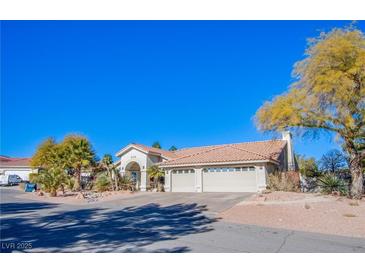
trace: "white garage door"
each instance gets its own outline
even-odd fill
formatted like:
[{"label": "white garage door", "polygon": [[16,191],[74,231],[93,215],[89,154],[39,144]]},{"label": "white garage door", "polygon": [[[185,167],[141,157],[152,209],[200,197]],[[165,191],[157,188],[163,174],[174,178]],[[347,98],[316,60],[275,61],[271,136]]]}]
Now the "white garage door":
[{"label": "white garage door", "polygon": [[256,173],[254,167],[224,167],[222,168],[207,168],[203,170],[203,192],[257,192],[256,181]]},{"label": "white garage door", "polygon": [[171,182],[171,191],[174,192],[195,192],[195,174],[193,169],[186,169],[184,170],[174,170],[172,171]]}]

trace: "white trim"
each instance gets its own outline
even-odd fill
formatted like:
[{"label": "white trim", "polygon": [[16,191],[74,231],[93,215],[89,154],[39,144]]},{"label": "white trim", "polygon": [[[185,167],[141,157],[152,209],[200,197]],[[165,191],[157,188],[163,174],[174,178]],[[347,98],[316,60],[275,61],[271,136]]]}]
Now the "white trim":
[{"label": "white trim", "polygon": [[137,150],[146,154],[149,154],[149,152],[144,150],[139,147],[138,147],[133,144],[129,144],[118,152],[116,154],[117,157],[121,157],[124,153],[128,152],[129,149],[133,148]]},{"label": "white trim", "polygon": [[147,155],[151,155],[158,156],[166,160],[169,160],[174,158],[169,158],[160,153],[156,152],[152,152],[147,150],[145,150],[133,144],[129,144],[118,152],[116,153],[116,157],[120,157],[125,153],[129,151],[129,149],[135,149],[141,152],[146,154]]}]

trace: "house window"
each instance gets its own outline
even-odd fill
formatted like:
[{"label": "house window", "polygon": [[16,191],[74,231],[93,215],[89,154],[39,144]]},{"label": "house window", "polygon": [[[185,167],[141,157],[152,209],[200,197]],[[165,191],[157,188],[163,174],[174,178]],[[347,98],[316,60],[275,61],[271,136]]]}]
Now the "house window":
[{"label": "house window", "polygon": [[234,170],[235,169],[231,167],[229,168],[228,169],[229,172],[233,172]]},{"label": "house window", "polygon": [[242,167],[242,171],[248,171],[248,167]]},{"label": "house window", "polygon": [[203,171],[204,172],[208,172],[208,169],[204,168]]},{"label": "house window", "polygon": [[196,170],[192,169],[191,168],[190,173],[195,173],[195,171]]},{"label": "house window", "polygon": [[215,171],[217,172],[221,172],[221,168],[216,168]]},{"label": "house window", "polygon": [[178,172],[175,170],[173,170],[172,173],[175,174]]},{"label": "house window", "polygon": [[182,174],[183,172],[183,170],[178,170],[178,174]]},{"label": "house window", "polygon": [[235,170],[236,172],[240,172],[241,170],[241,168],[240,167],[236,167]]},{"label": "house window", "polygon": [[222,172],[227,172],[229,170],[226,168],[222,168]]},{"label": "house window", "polygon": [[255,171],[255,167],[249,167],[250,172],[251,171]]}]

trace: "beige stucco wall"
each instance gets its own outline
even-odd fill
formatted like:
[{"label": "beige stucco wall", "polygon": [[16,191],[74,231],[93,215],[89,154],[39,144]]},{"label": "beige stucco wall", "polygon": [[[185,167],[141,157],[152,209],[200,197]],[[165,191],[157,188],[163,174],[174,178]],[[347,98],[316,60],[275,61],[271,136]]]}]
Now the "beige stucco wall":
[{"label": "beige stucco wall", "polygon": [[151,166],[156,164],[157,163],[162,161],[162,158],[156,155],[150,155],[144,152],[133,147],[130,148],[130,149],[126,151],[123,155],[120,156],[120,163],[119,167],[121,174],[125,174],[125,170],[129,163],[134,162],[135,162],[139,165],[141,170],[140,175],[138,178],[140,182],[140,189],[141,191],[145,191],[148,183],[148,178],[147,169]]},{"label": "beige stucco wall", "polygon": [[125,169],[128,164],[132,162],[137,162],[140,167],[140,176],[138,176],[140,181],[140,189],[141,191],[145,191],[146,189],[148,177],[146,171],[148,167],[147,166],[148,162],[146,154],[136,149],[132,148],[129,150],[120,157],[120,166],[119,166],[121,174],[125,175]]}]

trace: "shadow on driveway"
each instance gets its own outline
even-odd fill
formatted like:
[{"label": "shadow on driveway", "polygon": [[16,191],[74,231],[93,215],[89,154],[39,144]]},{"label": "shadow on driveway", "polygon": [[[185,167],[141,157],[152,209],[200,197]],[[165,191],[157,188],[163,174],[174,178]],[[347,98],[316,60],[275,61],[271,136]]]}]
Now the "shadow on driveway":
[{"label": "shadow on driveway", "polygon": [[57,204],[46,203],[36,202],[23,203],[19,203],[13,202],[15,203],[1,203],[0,206],[0,211],[1,215],[14,214],[32,212],[43,209],[48,209],[53,208],[57,206]]},{"label": "shadow on driveway", "polygon": [[[146,252],[145,246],[161,241],[172,240],[184,235],[207,232],[212,230],[211,224],[217,219],[204,216],[207,207],[193,203],[191,204],[177,204],[163,207],[157,204],[148,204],[143,206],[129,207],[111,211],[99,208],[81,209],[72,211],[54,212],[47,216],[35,217],[28,216],[6,217],[2,218],[1,229],[1,252],[26,251],[32,251],[32,249],[26,249],[22,250],[11,248],[6,243],[30,242],[36,252]],[[186,252],[190,249],[184,246],[164,249],[146,250],[150,252]],[[35,210],[30,204],[24,210]],[[39,202],[33,206],[39,208]],[[7,205],[8,213],[11,207]],[[22,210],[14,208],[19,213]]]}]

